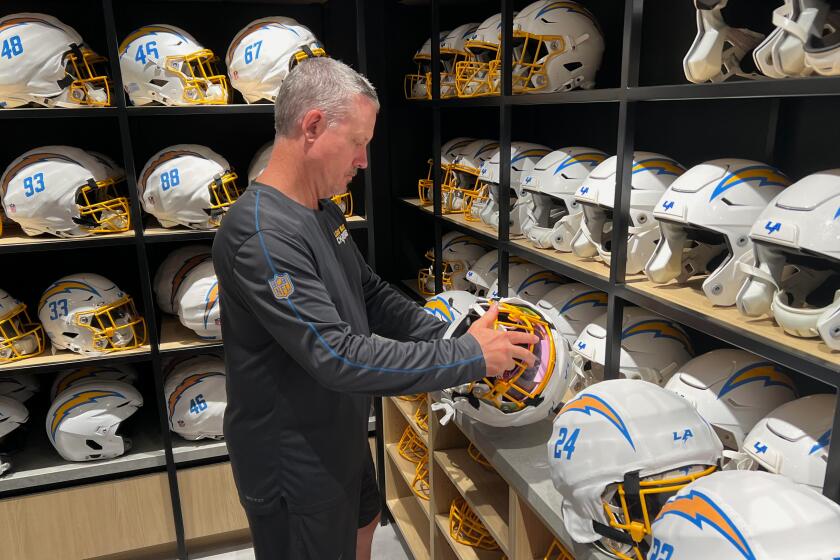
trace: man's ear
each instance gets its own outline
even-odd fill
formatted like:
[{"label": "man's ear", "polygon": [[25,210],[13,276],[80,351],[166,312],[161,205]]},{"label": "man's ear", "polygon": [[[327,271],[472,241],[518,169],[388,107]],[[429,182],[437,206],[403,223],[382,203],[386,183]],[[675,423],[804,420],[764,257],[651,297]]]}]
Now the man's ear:
[{"label": "man's ear", "polygon": [[321,135],[327,127],[327,123],[324,112],[319,109],[312,109],[305,114],[302,120],[301,124],[304,135],[306,141],[311,142]]}]

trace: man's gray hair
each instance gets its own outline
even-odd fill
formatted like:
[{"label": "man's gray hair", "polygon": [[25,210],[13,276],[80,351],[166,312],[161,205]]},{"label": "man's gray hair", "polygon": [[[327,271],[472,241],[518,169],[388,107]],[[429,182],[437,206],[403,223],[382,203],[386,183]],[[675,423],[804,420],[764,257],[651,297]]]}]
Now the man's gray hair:
[{"label": "man's gray hair", "polygon": [[375,89],[368,79],[340,61],[324,56],[303,61],[293,68],[281,84],[275,103],[275,129],[278,136],[290,137],[296,135],[296,129],[307,112],[314,109],[320,109],[325,113],[328,123],[332,124],[344,118],[351,110],[355,96],[360,94],[370,99],[379,110],[379,102]]}]

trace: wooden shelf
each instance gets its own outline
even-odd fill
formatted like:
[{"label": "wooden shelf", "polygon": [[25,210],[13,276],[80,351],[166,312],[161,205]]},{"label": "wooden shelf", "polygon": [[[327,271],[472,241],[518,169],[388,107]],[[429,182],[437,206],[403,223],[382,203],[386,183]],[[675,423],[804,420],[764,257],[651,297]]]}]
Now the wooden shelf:
[{"label": "wooden shelf", "polygon": [[422,530],[423,515],[415,504],[415,500],[409,497],[386,499],[387,506],[401,534],[413,556],[414,560],[426,560],[430,558],[429,536],[427,531],[425,536],[421,534],[418,525]]},{"label": "wooden shelf", "polygon": [[397,397],[391,397],[392,400],[405,419],[408,423],[421,439],[428,448],[429,444],[429,436],[427,432],[421,429],[414,418],[415,413],[418,408],[418,405],[416,401],[407,401],[400,399]]},{"label": "wooden shelf", "polygon": [[449,519],[447,515],[441,514],[435,515],[435,521],[442,536],[449,544],[459,560],[500,560],[504,554],[501,550],[496,551],[492,551],[476,548],[456,542],[452,537],[449,531]]},{"label": "wooden shelf", "polygon": [[59,350],[52,354],[48,343],[47,349],[40,355],[9,363],[0,365],[0,372],[9,371],[27,371],[33,369],[40,369],[49,370],[64,367],[73,367],[106,361],[111,362],[123,362],[138,361],[150,357],[151,347],[147,344],[136,349],[112,352],[98,356],[88,356],[65,350]]},{"label": "wooden shelf", "polygon": [[577,269],[584,273],[593,275],[604,280],[608,280],[610,272],[609,266],[598,258],[582,258],[570,253],[561,252],[553,249],[541,249],[534,247],[532,243],[526,239],[515,239],[510,242],[512,246],[522,249],[516,252],[528,261],[529,256],[534,256],[552,260]]},{"label": "wooden shelf", "polygon": [[510,556],[509,535],[509,492],[507,483],[496,473],[488,470],[474,461],[463,447],[433,452],[434,459],[467,502],[470,507],[480,519],[504,552]]},{"label": "wooden shelf", "polygon": [[[415,474],[415,464],[407,460],[399,455],[397,443],[390,443],[385,446],[388,454],[399,472],[400,472],[410,490]],[[427,518],[431,517],[430,501],[421,499],[412,492],[421,509],[425,514]]]},{"label": "wooden shelf", "polygon": [[177,318],[171,315],[167,315],[162,318],[160,334],[160,343],[159,348],[162,353],[170,352],[194,350],[199,349],[214,349],[221,348],[223,344],[221,340],[206,340],[201,338],[191,330],[183,326]]},{"label": "wooden shelf", "polygon": [[121,233],[101,234],[78,238],[60,238],[45,234],[34,236],[30,236],[24,233],[20,227],[13,223],[5,222],[3,226],[3,232],[0,238],[0,253],[28,252],[38,250],[55,250],[73,248],[98,247],[112,245],[125,245],[132,244],[136,236],[133,230]]},{"label": "wooden shelf", "polygon": [[[128,453],[112,459],[96,461],[72,462],[64,460],[50,443],[42,421],[35,417],[29,421],[34,423],[27,435],[27,440],[23,449],[12,457],[13,470],[0,478],[0,493],[14,491],[52,484],[63,483],[116,474],[164,466],[165,460],[162,437],[156,432],[132,432],[132,446]],[[146,418],[128,419],[136,426],[152,426],[157,418],[153,410],[157,403],[149,402],[147,411],[142,409],[134,415],[142,415]]]},{"label": "wooden shelf", "polygon": [[735,306],[729,307],[716,307],[711,304],[702,291],[701,285],[705,278],[697,278],[684,285],[672,284],[655,284],[646,279],[638,277],[627,281],[626,286],[628,290],[666,301],[695,314],[699,314],[716,321],[736,331],[746,332],[787,350],[809,356],[836,366],[840,366],[840,352],[832,352],[820,338],[799,338],[788,335],[770,317],[752,318],[741,315]]},{"label": "wooden shelf", "polygon": [[[444,214],[440,217],[445,221],[456,226],[456,228],[466,233],[475,235],[486,240],[498,240],[498,233],[495,229],[480,221],[476,222],[468,221],[464,218],[464,214]],[[433,216],[434,212],[432,205],[425,206],[421,204],[419,198],[403,198],[402,201],[408,205],[415,207],[421,211]]]},{"label": "wooden shelf", "polygon": [[173,456],[176,463],[184,463],[199,460],[221,458],[228,458],[228,452],[226,442],[222,440],[213,440],[207,439],[195,441],[187,440],[172,432],[172,446]]}]

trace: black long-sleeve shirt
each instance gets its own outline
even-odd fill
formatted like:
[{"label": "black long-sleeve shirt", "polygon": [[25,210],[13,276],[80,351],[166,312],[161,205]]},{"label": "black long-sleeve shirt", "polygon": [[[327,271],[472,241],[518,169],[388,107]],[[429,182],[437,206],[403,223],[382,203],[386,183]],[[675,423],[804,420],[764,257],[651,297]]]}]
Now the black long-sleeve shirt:
[{"label": "black long-sleeve shirt", "polygon": [[[472,336],[441,340],[446,325],[436,320],[381,280],[361,257],[338,206],[325,199],[318,210],[306,208],[267,185],[252,183],[226,216],[213,244],[213,257],[220,288],[228,399],[223,428],[242,505],[254,514],[275,512],[282,496],[291,511],[302,513],[330,508],[360,475],[364,463],[370,395],[408,394],[436,390],[480,379],[486,369],[480,346]],[[371,338],[372,331],[387,338]]]}]

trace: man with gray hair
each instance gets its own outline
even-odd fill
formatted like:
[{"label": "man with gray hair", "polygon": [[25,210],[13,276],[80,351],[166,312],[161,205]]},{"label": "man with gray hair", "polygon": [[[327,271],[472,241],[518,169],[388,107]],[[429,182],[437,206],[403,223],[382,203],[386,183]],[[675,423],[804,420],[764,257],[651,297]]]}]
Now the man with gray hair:
[{"label": "man with gray hair", "polygon": [[497,311],[491,309],[460,338],[442,340],[446,326],[383,282],[364,261],[349,234],[343,214],[329,198],[344,192],[358,169],[367,167],[367,146],[372,137],[379,103],[374,89],[367,79],[337,60],[318,58],[299,63],[283,82],[276,98],[276,139],[268,165],[227,214],[214,240],[213,257],[220,288],[226,360],[228,404],[223,425],[236,485],[249,522],[258,560],[369,559],[371,541],[379,514],[379,497],[367,440],[367,421],[371,395],[392,395],[428,392],[498,375],[514,366],[514,358],[533,365],[535,357],[520,345],[538,342],[533,335],[493,330]]}]

